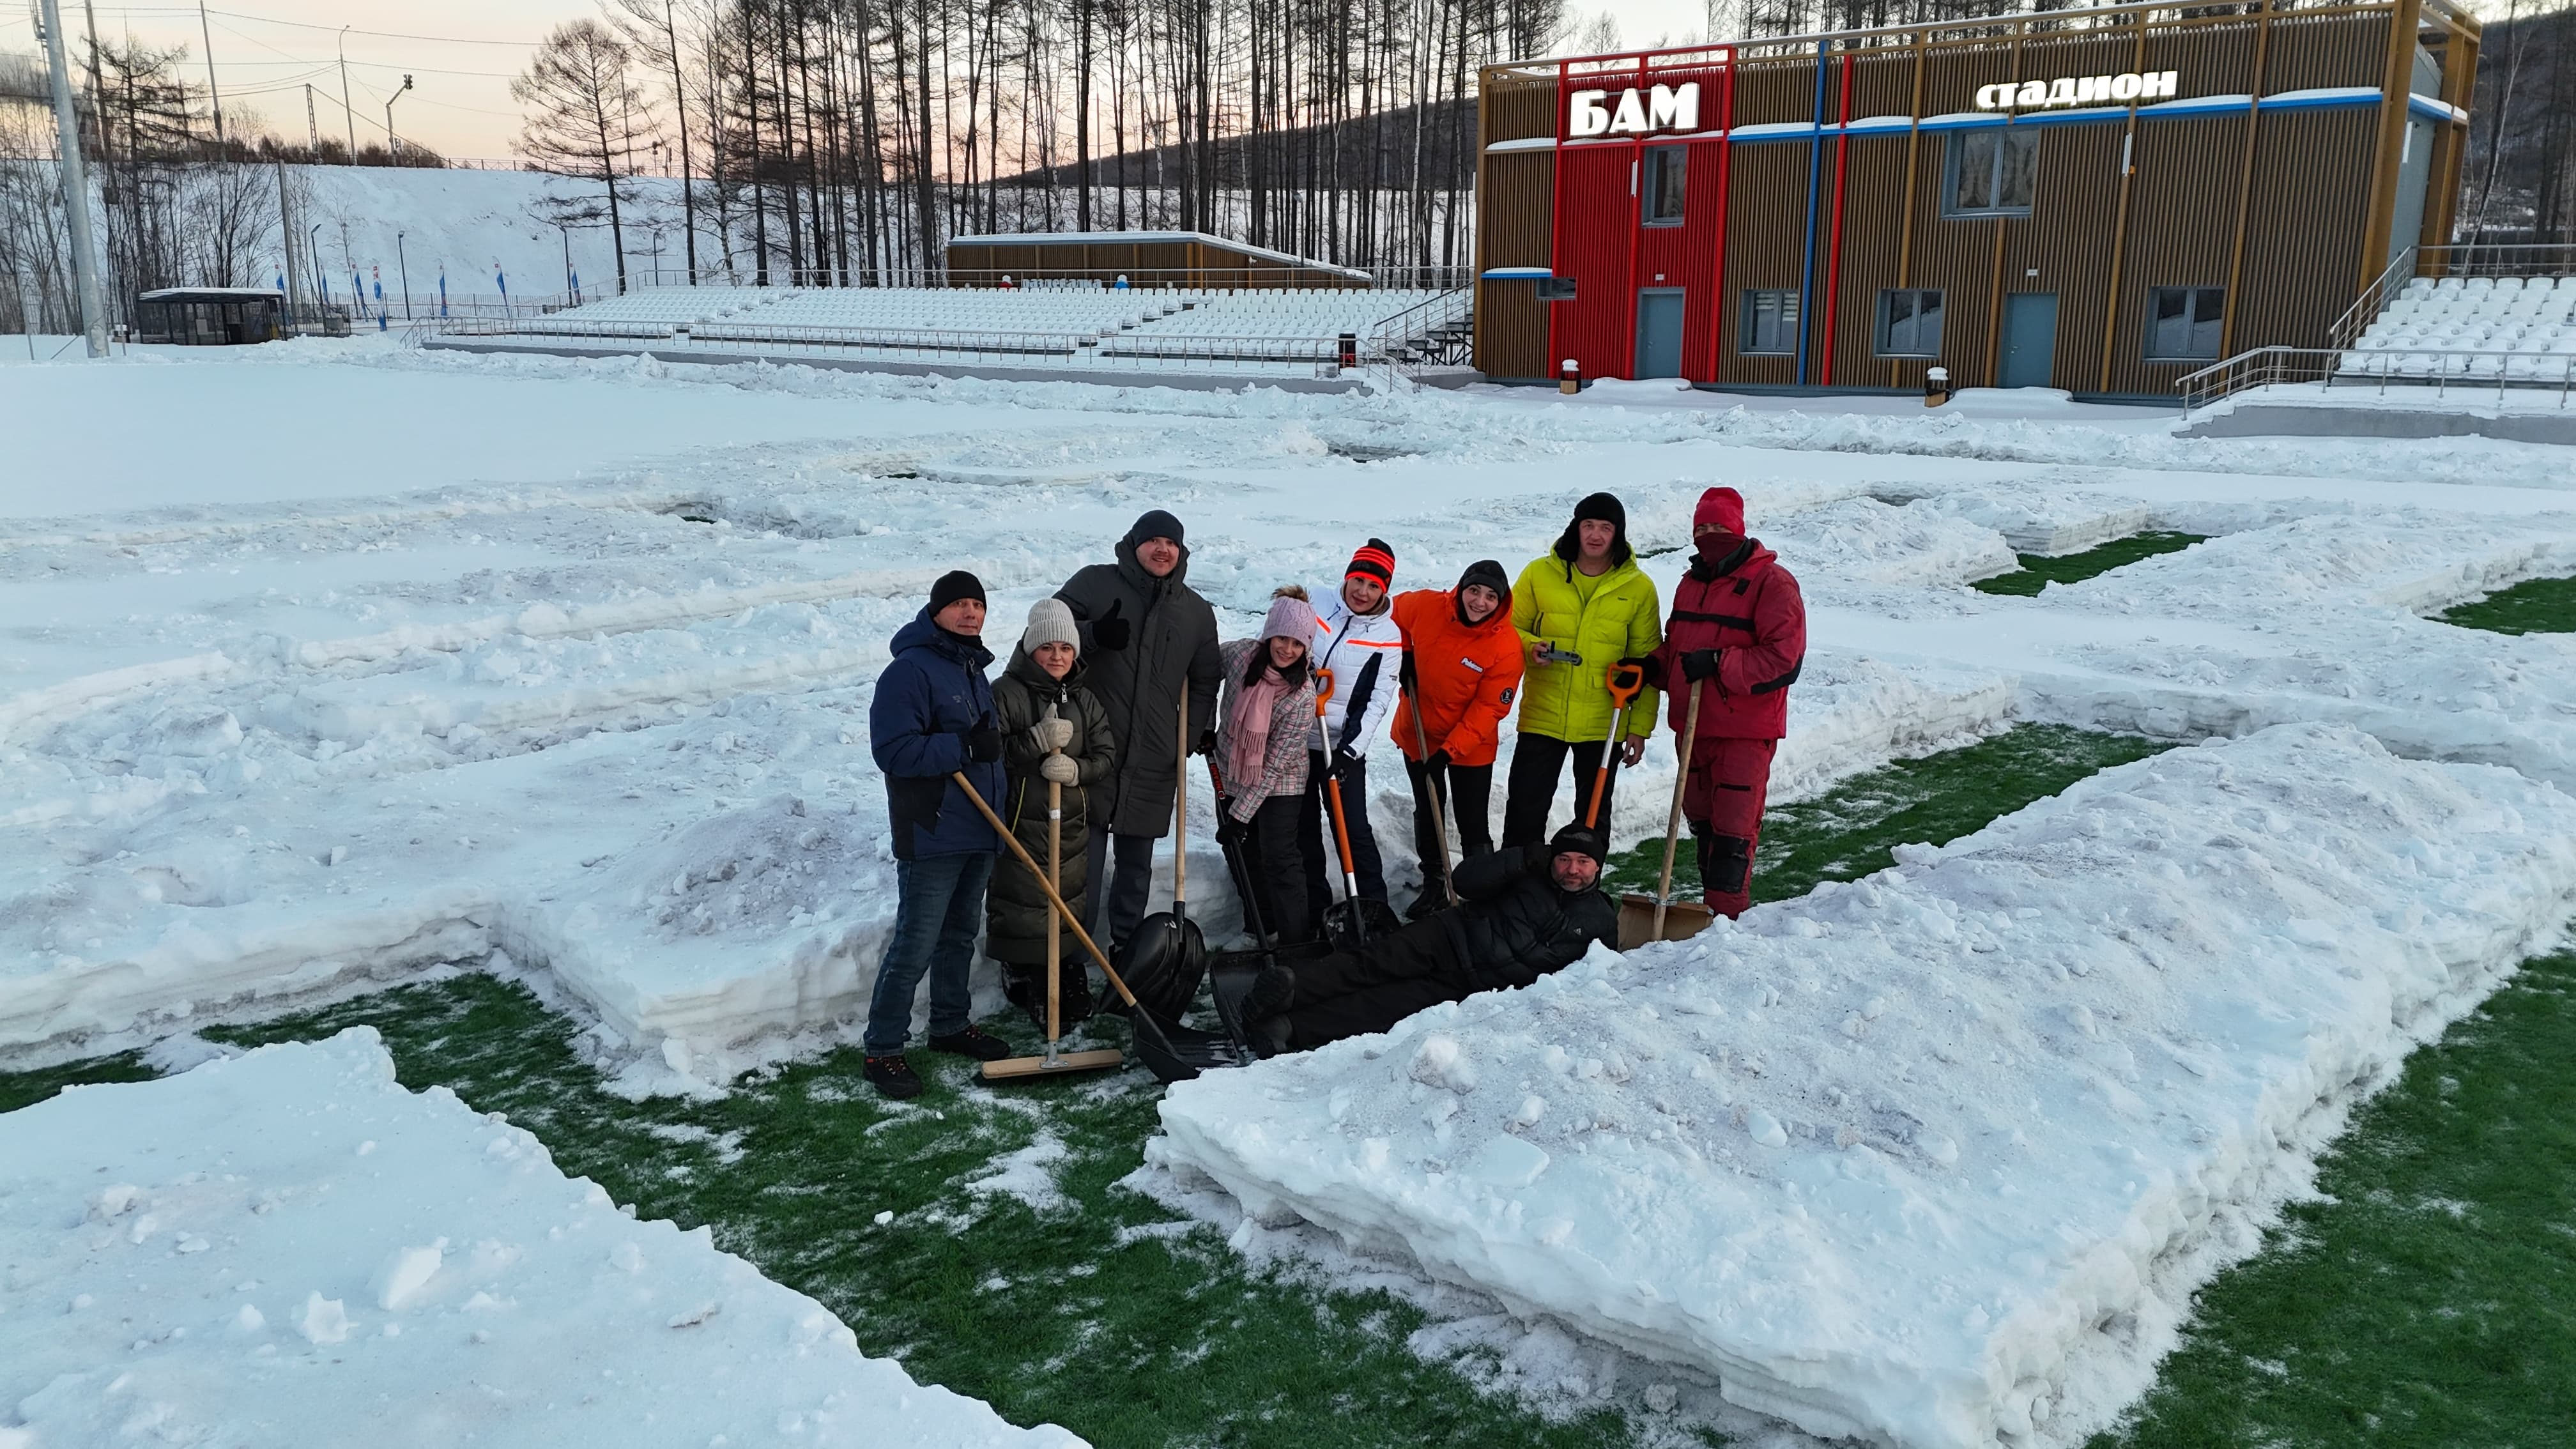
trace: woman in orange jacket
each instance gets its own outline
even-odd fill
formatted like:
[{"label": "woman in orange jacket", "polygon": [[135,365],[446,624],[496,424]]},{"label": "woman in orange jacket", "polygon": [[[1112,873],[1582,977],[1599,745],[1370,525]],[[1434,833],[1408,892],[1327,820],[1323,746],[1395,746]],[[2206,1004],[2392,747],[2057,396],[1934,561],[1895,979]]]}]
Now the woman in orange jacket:
[{"label": "woman in orange jacket", "polygon": [[1426,863],[1423,889],[1408,914],[1417,918],[1446,904],[1446,891],[1428,863],[1445,851],[1444,826],[1431,794],[1433,781],[1457,819],[1464,859],[1493,851],[1489,806],[1499,724],[1511,712],[1527,660],[1512,618],[1510,585],[1499,562],[1481,559],[1467,567],[1454,590],[1412,590],[1395,598],[1392,614],[1405,642],[1404,689],[1394,715],[1393,736],[1406,761],[1413,792],[1418,859]]}]

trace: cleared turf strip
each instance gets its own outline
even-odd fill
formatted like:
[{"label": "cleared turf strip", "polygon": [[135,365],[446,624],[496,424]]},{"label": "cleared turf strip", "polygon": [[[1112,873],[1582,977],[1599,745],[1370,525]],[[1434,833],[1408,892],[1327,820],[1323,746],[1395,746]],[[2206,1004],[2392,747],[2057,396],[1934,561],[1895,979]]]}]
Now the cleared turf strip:
[{"label": "cleared turf strip", "polygon": [[2452,608],[2436,617],[2441,621],[2463,627],[2505,634],[2552,633],[2576,632],[2576,578],[2532,579]]},{"label": "cleared turf strip", "polygon": [[1972,582],[1972,587],[1990,594],[2036,596],[2050,583],[2071,584],[2161,554],[2179,551],[2203,541],[2205,536],[2174,532],[2146,532],[2111,541],[2077,553],[2057,556],[2017,554],[2021,567],[2018,571]]},{"label": "cleared turf strip", "polygon": [[[321,1037],[353,1023],[379,1027],[408,1087],[442,1084],[538,1135],[567,1172],[593,1177],[643,1215],[712,1226],[716,1243],[834,1308],[869,1353],[896,1356],[915,1377],[985,1399],[1016,1423],[1052,1419],[1104,1446],[1671,1443],[1672,1425],[1633,1423],[1609,1409],[1554,1422],[1473,1387],[1489,1366],[1428,1364],[1405,1346],[1421,1315],[1387,1294],[1331,1292],[1247,1272],[1219,1238],[1111,1185],[1137,1165],[1158,1095],[1141,1073],[986,1090],[964,1062],[918,1054],[930,1091],[903,1107],[877,1102],[850,1050],[743,1079],[720,1101],[618,1099],[574,1053],[575,1026],[516,983],[470,972],[279,1021],[204,1033],[235,1045]],[[2411,1065],[2402,1083],[2364,1110],[2322,1184],[2335,1201],[2299,1211],[2264,1255],[2218,1281],[2135,1432],[2102,1445],[2540,1443],[2576,1409],[2564,1386],[2576,1357],[2576,1086],[2556,1066],[2576,1055],[2576,957],[2550,957]],[[1896,844],[1951,839],[2102,768],[2156,752],[2157,742],[2028,725],[1968,747],[1874,771],[1813,800],[1772,810],[1756,893],[1773,900],[1883,867]],[[43,1099],[67,1084],[151,1076],[139,1052],[0,1078],[0,1110]],[[1660,851],[1650,845],[1617,861],[1618,882],[1650,887]],[[1016,1048],[1034,1050],[1032,1033],[996,1020]]]}]

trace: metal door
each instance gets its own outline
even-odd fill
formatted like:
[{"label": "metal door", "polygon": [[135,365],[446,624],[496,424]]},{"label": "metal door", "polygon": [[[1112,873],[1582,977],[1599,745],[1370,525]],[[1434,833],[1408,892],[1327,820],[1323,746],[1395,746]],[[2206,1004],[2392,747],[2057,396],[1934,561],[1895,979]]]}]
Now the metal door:
[{"label": "metal door", "polygon": [[1642,288],[1637,295],[1635,360],[1633,378],[1682,377],[1681,367],[1685,290],[1678,288]]},{"label": "metal door", "polygon": [[2058,299],[2055,293],[2009,293],[2005,299],[2002,346],[1997,385],[2006,388],[2051,386],[2054,342]]}]

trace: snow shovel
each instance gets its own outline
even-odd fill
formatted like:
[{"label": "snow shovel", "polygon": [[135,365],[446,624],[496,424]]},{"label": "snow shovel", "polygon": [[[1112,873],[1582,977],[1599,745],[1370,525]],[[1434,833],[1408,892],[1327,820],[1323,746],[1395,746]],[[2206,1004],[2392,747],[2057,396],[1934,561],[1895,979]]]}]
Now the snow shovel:
[{"label": "snow shovel", "polygon": [[[1373,934],[1391,934],[1402,927],[1388,903],[1361,896],[1357,889],[1354,859],[1351,852],[1338,777],[1330,772],[1331,757],[1328,736],[1326,791],[1344,885],[1343,899],[1327,906],[1322,923],[1323,933],[1339,950],[1365,945]],[[1319,668],[1315,671],[1317,720],[1321,726],[1334,688],[1333,671]]]},{"label": "snow shovel", "polygon": [[1137,996],[1166,1019],[1176,1021],[1194,999],[1206,972],[1207,952],[1201,929],[1187,917],[1185,899],[1188,697],[1185,689],[1180,702],[1176,735],[1174,896],[1171,911],[1154,913],[1141,920],[1122,951],[1125,975]]},{"label": "snow shovel", "polygon": [[1221,1035],[1165,1026],[1144,1009],[1109,960],[1034,861],[961,771],[951,776],[1015,856],[1036,875],[1053,908],[1104,973],[1113,989],[1127,1002],[1139,1056],[1159,1080],[1166,1083],[1192,1079],[1203,1069],[1248,1065],[1249,1057]]},{"label": "snow shovel", "polygon": [[[1426,769],[1424,782],[1433,807],[1433,826],[1439,852],[1440,877],[1447,905],[1454,907],[1459,901],[1452,876],[1448,848],[1446,815],[1437,773]],[[1422,720],[1422,705],[1417,687],[1411,694],[1411,715],[1421,758],[1426,761],[1430,753]]]},{"label": "snow shovel", "polygon": [[1651,897],[1625,892],[1621,898],[1619,948],[1624,951],[1652,942],[1687,939],[1704,930],[1714,916],[1702,902],[1673,902],[1671,888],[1688,775],[1702,699],[1702,681],[1693,681],[1679,751],[1679,771],[1669,812],[1658,891]]},{"label": "snow shovel", "polygon": [[1606,672],[1604,681],[1614,708],[1609,730],[1585,815],[1585,828],[1608,833],[1600,818],[1602,805],[1614,775],[1628,711],[1644,687],[1644,671],[1636,665],[1613,664]]},{"label": "snow shovel", "polygon": [[980,1074],[985,1081],[1024,1079],[1120,1067],[1124,1056],[1114,1048],[1065,1053],[1059,1051],[1061,978],[1060,973],[1061,920],[1054,899],[1061,891],[1061,783],[1048,780],[1050,852],[1046,880],[1050,893],[1046,970],[1046,1047],[1041,1057],[1017,1057],[983,1063]]}]

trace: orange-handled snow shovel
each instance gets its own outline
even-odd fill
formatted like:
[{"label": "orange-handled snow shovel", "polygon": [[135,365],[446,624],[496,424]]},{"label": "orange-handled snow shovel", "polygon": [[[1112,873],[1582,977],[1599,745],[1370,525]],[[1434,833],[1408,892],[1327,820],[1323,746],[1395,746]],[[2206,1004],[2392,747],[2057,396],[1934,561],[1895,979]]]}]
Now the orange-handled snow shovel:
[{"label": "orange-handled snow shovel", "polygon": [[[1354,858],[1350,847],[1339,779],[1333,772],[1330,734],[1325,732],[1326,791],[1344,884],[1344,899],[1327,907],[1323,923],[1324,935],[1338,947],[1364,945],[1373,933],[1390,934],[1402,925],[1385,902],[1362,897],[1357,890]],[[1315,669],[1316,711],[1319,729],[1326,718],[1326,708],[1334,690],[1334,677],[1331,669]]]},{"label": "orange-handled snow shovel", "polygon": [[1630,708],[1643,689],[1645,681],[1643,668],[1633,664],[1614,663],[1605,670],[1605,683],[1613,708],[1609,730],[1585,815],[1585,828],[1607,832],[1599,816],[1615,769],[1626,719]]}]

